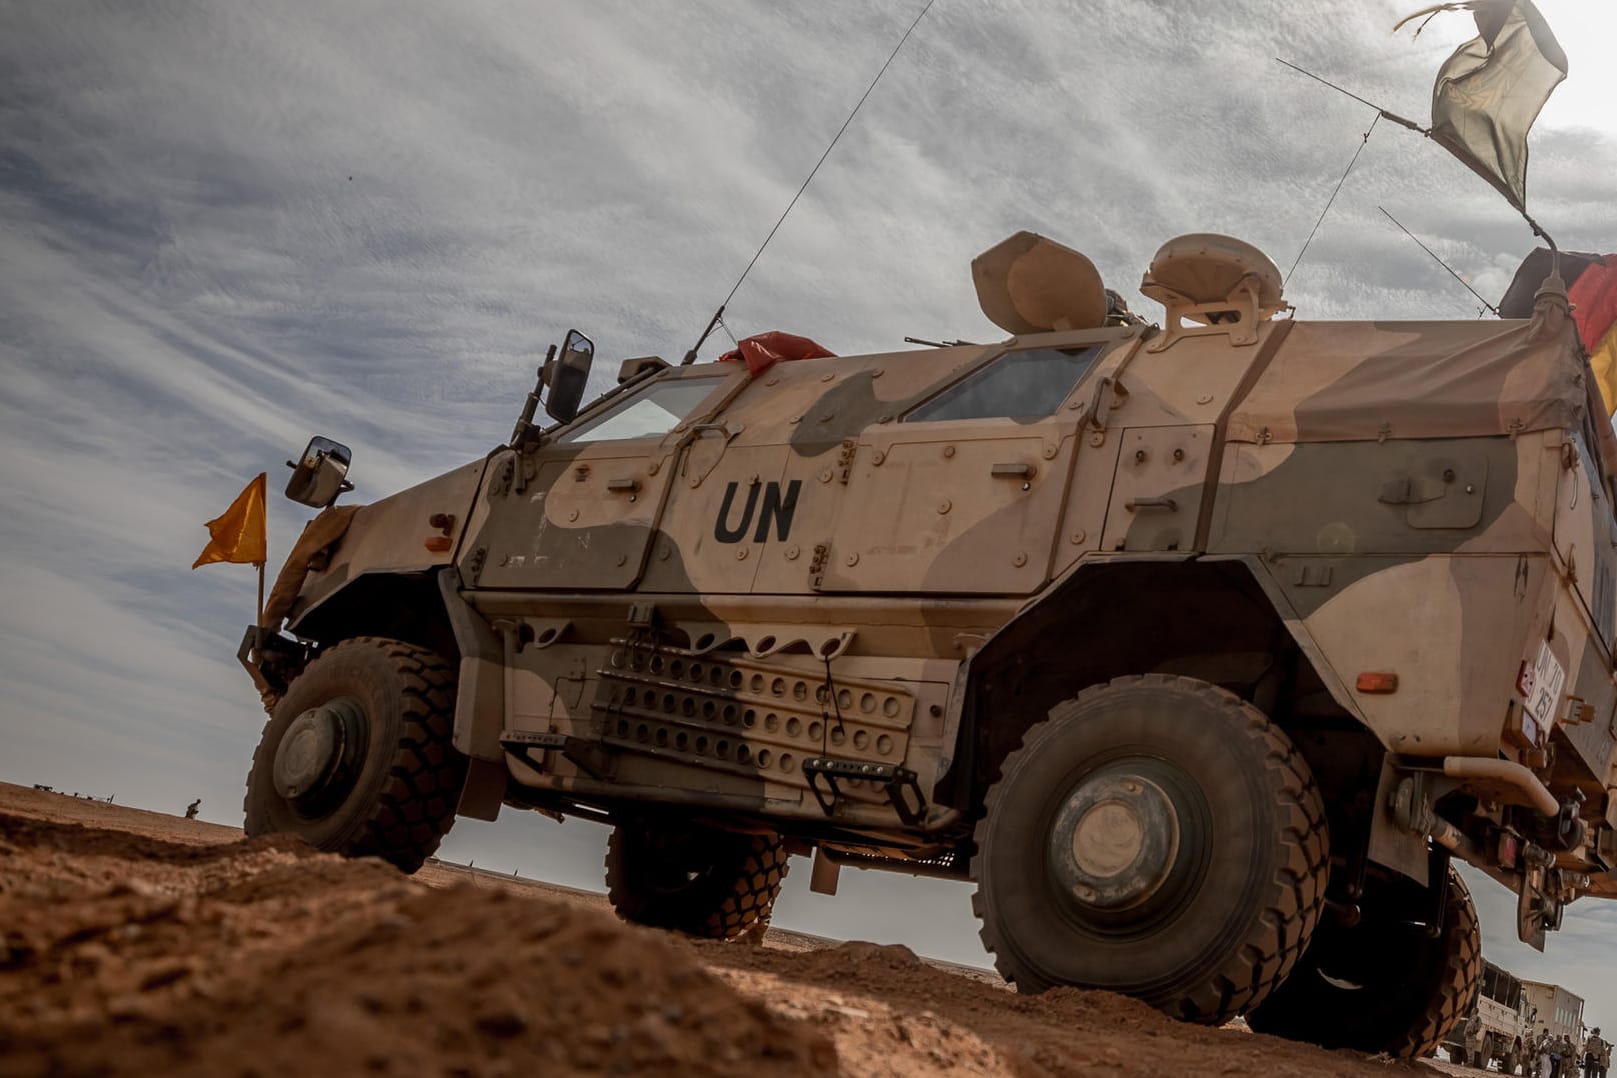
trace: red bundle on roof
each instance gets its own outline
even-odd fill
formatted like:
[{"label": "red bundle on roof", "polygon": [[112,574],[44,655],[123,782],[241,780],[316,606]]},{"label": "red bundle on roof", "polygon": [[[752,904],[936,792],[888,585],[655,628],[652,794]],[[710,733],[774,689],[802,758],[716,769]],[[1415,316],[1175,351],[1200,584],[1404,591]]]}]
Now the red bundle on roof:
[{"label": "red bundle on roof", "polygon": [[779,361],[831,357],[835,355],[811,339],[779,331],[769,331],[744,338],[738,342],[737,348],[720,356],[720,362],[745,362],[754,378]]}]

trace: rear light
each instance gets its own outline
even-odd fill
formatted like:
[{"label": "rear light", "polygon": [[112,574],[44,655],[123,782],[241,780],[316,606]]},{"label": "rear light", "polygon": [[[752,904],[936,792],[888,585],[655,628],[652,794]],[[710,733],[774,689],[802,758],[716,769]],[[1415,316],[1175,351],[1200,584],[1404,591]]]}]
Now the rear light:
[{"label": "rear light", "polygon": [[449,551],[453,545],[450,536],[431,536],[424,539],[423,544],[428,551],[435,553],[441,553]]},{"label": "rear light", "polygon": [[1359,692],[1365,693],[1382,694],[1396,692],[1398,685],[1398,674],[1391,672],[1362,672],[1357,676],[1356,687]]}]

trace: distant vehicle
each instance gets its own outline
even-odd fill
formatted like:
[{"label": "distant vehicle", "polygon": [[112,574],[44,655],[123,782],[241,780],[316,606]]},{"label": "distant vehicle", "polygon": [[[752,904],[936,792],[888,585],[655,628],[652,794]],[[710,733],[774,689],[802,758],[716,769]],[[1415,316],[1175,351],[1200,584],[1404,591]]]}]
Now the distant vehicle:
[{"label": "distant vehicle", "polygon": [[1529,1003],[1536,1011],[1535,1030],[1548,1028],[1552,1035],[1569,1037],[1574,1044],[1581,1045],[1586,1037],[1582,1015],[1585,1002],[1582,997],[1559,985],[1544,982],[1524,981],[1523,986]]},{"label": "distant vehicle", "polygon": [[248,777],[245,826],[416,869],[459,814],[492,820],[504,806],[586,816],[613,826],[606,876],[611,902],[627,920],[731,939],[768,918],[791,854],[813,854],[816,887],[834,892],[839,865],[974,880],[982,937],[1002,973],[1024,992],[1071,984],[1128,992],[1182,1019],[1217,1024],[1242,1013],[1257,1030],[1363,1051],[1426,1056],[1469,1008],[1484,968],[1473,901],[1449,860],[1458,856],[1521,894],[1518,933],[1538,946],[1578,895],[1617,896],[1612,651],[1617,604],[1617,448],[1558,277],[1534,279],[1521,316],[1492,322],[1286,320],[1280,273],[1261,251],[1225,236],[1186,235],[1159,250],[1140,289],[1165,307],[1161,329],[1129,313],[1081,253],[1021,232],[973,261],[979,303],[1007,340],[855,357],[741,346],[743,362],[626,361],[614,389],[580,409],[595,345],[575,331],[542,368],[552,428],[535,427],[536,389],[508,444],[419,486],[364,506],[332,506],[348,482],[349,450],[317,438],[295,465],[288,495],[323,510],[305,529],[239,652],[272,713]]},{"label": "distant vehicle", "polygon": [[[1486,1070],[1490,1063],[1497,1063],[1502,1074],[1517,1075],[1529,1063],[1527,1046],[1539,1027],[1535,1024],[1537,1009],[1529,1000],[1522,981],[1503,968],[1485,961],[1476,999],[1442,1044],[1455,1062]],[[1471,1059],[1460,1037],[1460,1031],[1472,1013],[1480,1014],[1485,1032],[1482,1050],[1477,1059]]]}]

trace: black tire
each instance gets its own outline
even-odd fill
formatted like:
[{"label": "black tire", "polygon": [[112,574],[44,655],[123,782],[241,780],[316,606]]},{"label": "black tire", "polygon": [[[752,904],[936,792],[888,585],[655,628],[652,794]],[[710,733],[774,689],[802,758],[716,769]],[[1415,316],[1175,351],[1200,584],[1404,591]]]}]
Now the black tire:
[{"label": "black tire", "polygon": [[[1307,764],[1285,734],[1241,698],[1202,681],[1163,675],[1119,678],[1056,706],[1002,762],[1001,776],[986,795],[986,814],[976,829],[974,910],[982,922],[981,937],[1001,974],[1026,993],[1070,984],[1127,993],[1180,1019],[1219,1025],[1259,1001],[1281,982],[1303,951],[1320,915],[1328,869],[1326,823],[1321,797]],[[1119,870],[1107,858],[1127,858],[1129,847],[1107,847],[1118,817],[1097,816],[1103,810],[1128,814],[1125,831],[1139,835],[1134,860]],[[1079,846],[1099,854],[1085,862]]]},{"label": "black tire", "polygon": [[628,820],[613,828],[606,859],[607,898],[624,921],[710,939],[734,939],[766,925],[787,872],[788,857],[778,836],[727,832],[698,827],[673,827]]},{"label": "black tire", "polygon": [[324,850],[355,856],[376,855],[412,873],[434,852],[453,822],[467,762],[451,745],[456,683],[455,667],[436,654],[400,641],[366,637],[343,641],[316,658],[288,687],[264,729],[248,778],[244,805],[246,834],[291,833]]},{"label": "black tire", "polygon": [[[1336,1048],[1415,1059],[1430,1055],[1458,1025],[1476,998],[1483,967],[1479,926],[1469,891],[1457,871],[1450,867],[1440,934],[1434,939],[1411,911],[1412,901],[1398,896],[1377,901],[1378,891],[1369,889],[1361,905],[1364,914],[1359,924],[1347,928],[1334,921],[1322,925],[1307,953],[1281,988],[1246,1017],[1253,1030]],[[1487,1066],[1485,1058],[1471,1065]]]}]

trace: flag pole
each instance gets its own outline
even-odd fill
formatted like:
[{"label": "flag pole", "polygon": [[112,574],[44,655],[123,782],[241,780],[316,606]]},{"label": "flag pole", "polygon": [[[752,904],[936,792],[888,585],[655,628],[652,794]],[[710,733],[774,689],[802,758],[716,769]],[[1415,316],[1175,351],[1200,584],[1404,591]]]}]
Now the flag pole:
[{"label": "flag pole", "polygon": [[262,626],[264,613],[264,596],[265,562],[261,561],[256,563],[257,575],[257,614],[255,625]]},{"label": "flag pole", "polygon": [[[1273,57],[1277,62],[1294,71],[1318,82],[1378,112],[1380,116],[1428,138],[1433,138],[1433,130],[1392,112],[1369,100],[1280,57]],[[1552,265],[1558,266],[1559,249],[1552,237],[1535,220],[1522,205],[1517,205],[1514,199],[1506,199],[1530,227],[1535,236],[1543,239],[1552,251]],[[1458,10],[1447,5],[1437,5],[1442,10]],[[1438,142],[1452,153],[1456,153],[1439,138]],[[1416,15],[1427,13],[1423,10]]]},{"label": "flag pole", "polygon": [[1415,122],[1390,111],[1371,101],[1280,57],[1275,57],[1275,61],[1352,99],[1377,111],[1381,117],[1421,134],[1430,137],[1431,131]]}]

